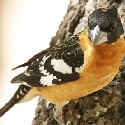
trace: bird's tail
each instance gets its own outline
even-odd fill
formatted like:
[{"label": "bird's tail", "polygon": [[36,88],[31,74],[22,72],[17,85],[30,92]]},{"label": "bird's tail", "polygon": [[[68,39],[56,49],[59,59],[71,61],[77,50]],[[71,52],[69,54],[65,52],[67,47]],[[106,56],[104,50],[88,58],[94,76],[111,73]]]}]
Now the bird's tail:
[{"label": "bird's tail", "polygon": [[31,87],[26,86],[24,85],[20,85],[18,89],[13,96],[9,101],[9,102],[6,103],[0,110],[0,118],[2,116],[11,108],[17,103],[30,91]]}]

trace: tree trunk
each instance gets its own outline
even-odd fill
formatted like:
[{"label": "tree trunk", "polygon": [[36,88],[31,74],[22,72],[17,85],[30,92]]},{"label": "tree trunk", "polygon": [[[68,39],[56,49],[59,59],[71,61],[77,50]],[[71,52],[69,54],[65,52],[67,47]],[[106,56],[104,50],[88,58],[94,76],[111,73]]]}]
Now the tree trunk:
[{"label": "tree trunk", "polygon": [[[124,59],[121,67],[118,73],[112,82],[106,87],[90,95],[74,100],[71,101],[63,107],[62,112],[63,110],[63,119],[65,124],[68,125],[121,125],[125,125],[125,59]],[[87,25],[87,20],[90,13],[94,10],[100,7],[106,8],[110,6],[115,6],[118,10],[119,13],[122,18],[122,23],[125,30],[125,1],[119,0],[71,0],[66,14],[56,34],[52,39],[50,43],[50,47],[78,32],[82,31]],[[54,112],[54,105],[40,98],[35,113],[35,117],[33,120],[32,125],[58,125],[58,124],[54,118],[53,114]]]}]

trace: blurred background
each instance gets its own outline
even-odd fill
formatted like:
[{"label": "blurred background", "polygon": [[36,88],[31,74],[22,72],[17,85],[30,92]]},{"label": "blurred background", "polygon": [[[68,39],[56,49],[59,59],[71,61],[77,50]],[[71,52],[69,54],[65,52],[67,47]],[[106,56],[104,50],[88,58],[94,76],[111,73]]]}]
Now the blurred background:
[{"label": "blurred background", "polygon": [[[16,90],[19,85],[17,84],[10,84],[10,80],[16,75],[21,72],[25,70],[27,68],[22,68],[15,71],[11,71],[11,69],[18,65],[23,63],[25,62],[35,54],[48,47],[51,39],[56,33],[58,29],[59,25],[63,19],[70,1],[68,0],[52,0],[54,1],[48,0],[44,0],[46,1],[40,0],[0,0],[0,107],[1,107],[9,100]],[[29,125],[32,123],[32,119],[35,115],[35,109],[37,104],[37,100],[38,98],[35,99],[29,102],[20,104],[15,106],[1,118],[0,119],[0,125]]]}]

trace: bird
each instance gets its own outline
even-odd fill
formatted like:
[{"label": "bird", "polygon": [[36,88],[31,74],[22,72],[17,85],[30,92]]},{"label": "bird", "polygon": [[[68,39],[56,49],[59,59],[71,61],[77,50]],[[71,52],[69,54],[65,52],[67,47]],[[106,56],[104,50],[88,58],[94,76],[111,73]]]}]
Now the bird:
[{"label": "bird", "polygon": [[[44,100],[45,99],[54,104],[58,107],[56,111],[60,110],[60,107],[64,105],[69,101],[75,99],[86,96],[95,92],[101,89],[110,83],[113,79],[117,73],[121,64],[121,62],[125,54],[125,47],[124,30],[122,25],[121,20],[116,8],[113,7],[109,8],[99,8],[94,10],[88,17],[88,23],[84,30],[72,36],[67,39],[60,42],[49,48],[44,51],[42,51],[34,56],[25,63],[18,66],[12,70],[25,66],[29,66],[26,70],[15,77],[11,81],[11,83],[16,83],[20,84],[18,89],[13,96],[0,110],[0,117],[4,115],[8,110],[18,103],[25,102],[30,100],[37,96],[41,96]],[[63,121],[56,119],[60,125],[64,125]]]}]

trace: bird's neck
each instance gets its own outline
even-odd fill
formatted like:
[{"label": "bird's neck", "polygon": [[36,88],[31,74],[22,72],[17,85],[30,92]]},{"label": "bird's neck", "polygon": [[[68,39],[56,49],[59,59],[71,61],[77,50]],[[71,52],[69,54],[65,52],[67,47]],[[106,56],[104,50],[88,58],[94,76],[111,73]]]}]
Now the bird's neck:
[{"label": "bird's neck", "polygon": [[92,54],[96,53],[96,54],[99,58],[103,60],[104,58],[106,62],[110,61],[112,63],[119,62],[120,63],[122,59],[125,54],[125,42],[124,37],[120,37],[116,42],[108,44],[108,43],[101,44],[94,47],[95,51],[93,51],[94,53]]},{"label": "bird's neck", "polygon": [[[110,73],[112,74],[112,79],[117,72],[121,64],[121,61],[123,57],[125,54],[125,42],[123,37],[122,37],[115,42],[116,43],[108,44],[102,44],[98,45],[93,48],[89,49],[84,52],[84,61],[83,74],[84,72],[83,76],[85,76],[86,72],[89,72],[89,74],[93,75],[94,78],[96,75],[97,79],[101,74],[101,77],[106,76]],[[99,72],[101,73],[98,73]]]}]

